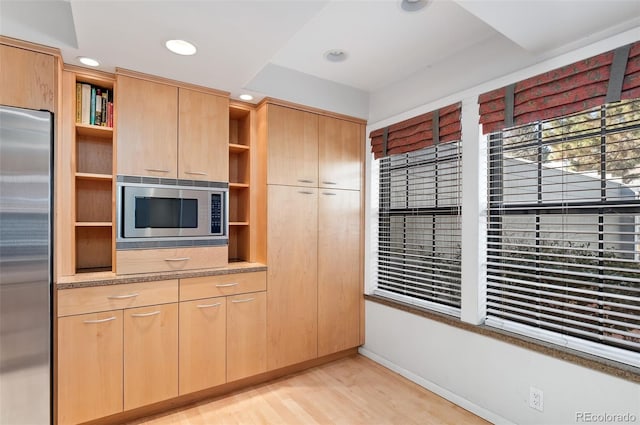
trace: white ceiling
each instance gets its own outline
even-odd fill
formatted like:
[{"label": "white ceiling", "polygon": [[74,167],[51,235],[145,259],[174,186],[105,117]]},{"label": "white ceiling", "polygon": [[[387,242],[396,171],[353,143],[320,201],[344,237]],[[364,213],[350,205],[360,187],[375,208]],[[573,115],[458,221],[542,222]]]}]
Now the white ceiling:
[{"label": "white ceiling", "polygon": [[[467,87],[499,76],[503,68],[481,67],[482,73],[470,68],[460,70],[460,56],[473,51],[474,57],[492,57],[502,53],[504,65],[513,70],[637,27],[640,40],[640,0],[433,0],[419,12],[407,13],[400,8],[400,0],[213,0],[203,1],[153,0],[64,0],[30,1],[0,0],[0,34],[61,48],[65,62],[77,64],[77,56],[96,57],[101,63],[100,70],[113,71],[116,66],[228,91],[235,97],[244,92],[255,94],[257,100],[267,95],[368,118],[368,97],[378,95],[399,82],[437,69],[438,80],[433,80],[434,87]],[[198,55],[182,58],[167,51],[163,42],[171,38],[185,38],[198,46]],[[334,63],[323,60],[323,53],[331,49],[344,49],[349,56],[346,62]],[[496,45],[504,46],[502,52],[494,51]]]}]

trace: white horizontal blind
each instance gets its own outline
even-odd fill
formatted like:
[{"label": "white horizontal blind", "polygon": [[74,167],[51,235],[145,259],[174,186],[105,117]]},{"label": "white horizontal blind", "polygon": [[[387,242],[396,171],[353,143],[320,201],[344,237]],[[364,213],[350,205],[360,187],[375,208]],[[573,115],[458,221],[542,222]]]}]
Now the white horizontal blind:
[{"label": "white horizontal blind", "polygon": [[433,146],[412,152],[383,158],[380,162],[379,188],[378,273],[377,294],[459,316],[461,272],[460,268],[461,248],[460,212],[461,206],[461,142],[453,142]]},{"label": "white horizontal blind", "polygon": [[640,100],[631,100],[603,106],[589,111],[509,129],[491,136],[489,154],[488,268],[487,324],[511,330],[631,364],[640,365]]}]

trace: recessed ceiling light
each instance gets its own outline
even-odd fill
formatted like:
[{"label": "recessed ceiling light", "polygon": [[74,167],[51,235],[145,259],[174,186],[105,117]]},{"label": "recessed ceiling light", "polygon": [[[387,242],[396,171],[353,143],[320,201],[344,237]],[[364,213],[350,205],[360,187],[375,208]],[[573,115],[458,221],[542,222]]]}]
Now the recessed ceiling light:
[{"label": "recessed ceiling light", "polygon": [[348,56],[346,52],[344,50],[338,49],[333,49],[325,52],[324,55],[325,59],[331,62],[341,62],[346,60]]},{"label": "recessed ceiling light", "polygon": [[401,0],[401,8],[406,11],[409,12],[417,11],[423,8],[428,4],[430,0]]},{"label": "recessed ceiling light", "polygon": [[175,39],[173,40],[168,40],[164,45],[172,52],[181,55],[194,55],[197,49],[193,44],[184,40]]},{"label": "recessed ceiling light", "polygon": [[83,56],[76,58],[83,64],[89,66],[96,67],[100,65],[98,61],[92,58],[86,57],[81,57]]},{"label": "recessed ceiling light", "polygon": [[238,97],[242,100],[249,101],[253,100],[253,96],[249,94],[242,94]]}]

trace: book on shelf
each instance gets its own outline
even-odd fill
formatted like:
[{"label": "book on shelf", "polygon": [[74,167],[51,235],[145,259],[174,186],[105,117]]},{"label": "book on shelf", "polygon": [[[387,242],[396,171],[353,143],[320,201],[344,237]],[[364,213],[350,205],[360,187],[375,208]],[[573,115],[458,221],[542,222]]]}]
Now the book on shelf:
[{"label": "book on shelf", "polygon": [[79,123],[100,126],[113,127],[113,94],[111,90],[86,83],[76,83],[76,122]]}]

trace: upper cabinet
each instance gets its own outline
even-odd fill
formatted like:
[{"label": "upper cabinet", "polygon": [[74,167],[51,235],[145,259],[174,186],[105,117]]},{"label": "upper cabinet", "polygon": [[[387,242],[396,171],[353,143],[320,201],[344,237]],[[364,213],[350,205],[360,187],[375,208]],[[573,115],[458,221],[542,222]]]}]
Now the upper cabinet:
[{"label": "upper cabinet", "polygon": [[312,113],[274,105],[268,105],[268,137],[269,141],[268,158],[268,167],[267,184],[273,184],[318,187],[318,116]]},{"label": "upper cabinet", "polygon": [[326,116],[319,116],[319,133],[319,187],[325,188],[340,189],[360,190],[361,186],[362,158],[363,128],[362,124]]},{"label": "upper cabinet", "polygon": [[192,180],[227,181],[229,175],[228,166],[229,101],[227,97],[218,96],[194,90],[179,88],[178,153],[178,178]]},{"label": "upper cabinet", "polygon": [[117,82],[119,89],[115,96],[118,113],[117,150],[117,174],[126,175],[152,176],[193,180],[218,181],[227,181],[229,173],[228,166],[228,114],[229,102],[227,96],[178,86],[125,75],[117,74]]},{"label": "upper cabinet", "polygon": [[[34,51],[5,44],[5,39],[0,37],[0,64],[4,64],[0,73],[0,104],[39,110],[55,111],[56,75],[57,59],[54,55]],[[7,43],[13,42],[7,39]]]},{"label": "upper cabinet", "polygon": [[125,175],[156,176],[160,177],[177,178],[178,87],[125,76],[117,75],[118,90],[115,95],[115,106],[117,110],[117,173]]}]

